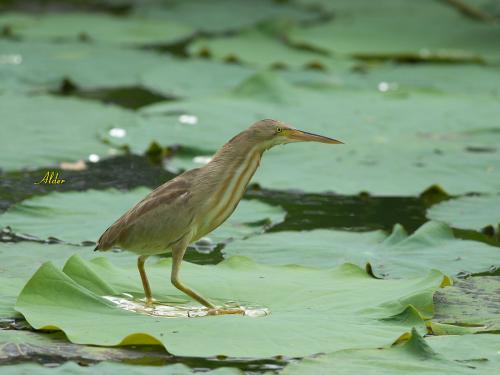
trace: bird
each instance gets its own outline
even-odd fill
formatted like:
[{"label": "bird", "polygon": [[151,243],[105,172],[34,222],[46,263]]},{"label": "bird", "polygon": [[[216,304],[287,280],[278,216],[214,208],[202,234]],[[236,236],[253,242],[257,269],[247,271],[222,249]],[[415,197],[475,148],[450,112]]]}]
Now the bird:
[{"label": "bird", "polygon": [[270,119],[265,119],[257,122],[235,136],[222,146],[207,164],[202,167],[186,171],[156,188],[114,222],[99,238],[95,247],[95,251],[106,251],[116,247],[138,254],[137,265],[145,295],[145,305],[150,307],[154,305],[151,289],[145,270],[146,259],[151,256],[170,252],[172,257],[171,276],[171,283],[179,290],[207,308],[210,315],[232,314],[236,311],[221,307],[217,307],[207,299],[183,283],[179,276],[181,264],[188,245],[207,235],[222,224],[233,212],[242,198],[251,179],[259,166],[263,153],[276,145],[298,142],[318,142],[328,144],[343,144],[338,140],[299,130],[281,121]]}]

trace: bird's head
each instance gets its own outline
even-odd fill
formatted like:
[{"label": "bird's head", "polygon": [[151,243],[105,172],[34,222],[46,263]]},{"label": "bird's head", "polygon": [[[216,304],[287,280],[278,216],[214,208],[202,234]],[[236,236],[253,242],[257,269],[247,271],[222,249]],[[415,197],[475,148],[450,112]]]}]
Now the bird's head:
[{"label": "bird's head", "polygon": [[315,134],[299,130],[292,127],[291,126],[279,121],[270,119],[264,119],[253,124],[248,130],[250,133],[252,138],[256,141],[263,144],[266,149],[276,145],[297,142],[316,142],[332,144],[340,144],[344,143],[338,140]]}]

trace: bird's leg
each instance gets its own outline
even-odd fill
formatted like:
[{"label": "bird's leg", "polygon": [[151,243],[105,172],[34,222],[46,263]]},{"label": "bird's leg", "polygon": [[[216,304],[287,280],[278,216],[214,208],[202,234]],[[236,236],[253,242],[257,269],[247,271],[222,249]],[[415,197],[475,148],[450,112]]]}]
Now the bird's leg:
[{"label": "bird's leg", "polygon": [[138,257],[137,265],[141,278],[145,295],[146,302],[146,306],[152,306],[153,304],[152,296],[150,287],[144,267],[144,264],[146,260],[149,256],[145,255]]},{"label": "bird's leg", "polygon": [[211,315],[239,314],[244,314],[244,310],[240,309],[231,309],[219,308],[215,306],[203,297],[195,292],[191,289],[181,283],[179,278],[179,274],[180,266],[188,244],[186,243],[180,243],[176,246],[172,247],[172,262],[171,281],[174,286],[203,305],[209,309],[208,314]]},{"label": "bird's leg", "polygon": [[179,272],[181,263],[187,247],[187,243],[185,241],[181,241],[178,245],[172,247],[172,260],[171,281],[174,286],[181,291],[196,300],[196,301],[210,309],[214,309],[216,307],[203,297],[194,291],[183,284],[181,282],[179,278]]}]

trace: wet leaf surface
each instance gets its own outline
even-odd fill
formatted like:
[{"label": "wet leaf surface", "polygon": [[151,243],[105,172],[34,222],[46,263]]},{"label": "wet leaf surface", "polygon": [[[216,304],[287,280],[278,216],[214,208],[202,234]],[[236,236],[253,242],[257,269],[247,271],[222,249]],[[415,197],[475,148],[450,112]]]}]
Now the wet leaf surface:
[{"label": "wet leaf surface", "polygon": [[496,276],[488,277],[474,277],[459,281],[452,286],[447,287],[437,292],[434,297],[436,302],[435,307],[435,315],[434,320],[439,323],[475,328],[479,332],[494,332],[499,330],[500,326],[500,277]]}]

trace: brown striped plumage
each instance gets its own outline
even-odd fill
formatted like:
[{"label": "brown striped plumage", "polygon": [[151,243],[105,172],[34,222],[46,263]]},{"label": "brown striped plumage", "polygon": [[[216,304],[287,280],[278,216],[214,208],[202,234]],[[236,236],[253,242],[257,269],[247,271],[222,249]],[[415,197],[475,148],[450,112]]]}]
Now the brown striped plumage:
[{"label": "brown striped plumage", "polygon": [[332,139],[299,131],[276,120],[263,120],[256,123],[230,140],[217,152],[209,163],[203,167],[187,171],[157,188],[125,213],[102,234],[97,243],[96,250],[104,251],[116,247],[134,252],[139,255],[138,265],[148,305],[152,303],[150,288],[144,270],[144,262],[148,256],[172,251],[172,266],[171,281],[176,287],[202,304],[217,312],[212,304],[179,281],[178,273],[182,258],[188,245],[206,235],[223,223],[232,213],[241,199],[247,186],[259,165],[263,152],[277,144],[304,141],[316,141],[326,143],[342,143]]}]

